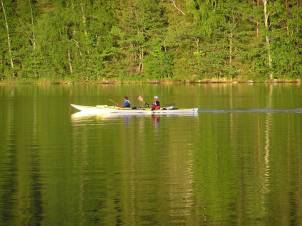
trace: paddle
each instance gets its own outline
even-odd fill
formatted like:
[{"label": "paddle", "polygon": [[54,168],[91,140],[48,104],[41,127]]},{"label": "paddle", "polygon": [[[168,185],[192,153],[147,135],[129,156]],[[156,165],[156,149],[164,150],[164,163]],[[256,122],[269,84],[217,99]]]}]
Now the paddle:
[{"label": "paddle", "polygon": [[170,103],[172,104],[167,104],[164,106],[163,107],[163,108],[170,109],[176,109],[175,104],[176,103]]},{"label": "paddle", "polygon": [[113,100],[111,99],[109,99],[110,102],[114,104],[114,106],[116,106],[120,107],[120,104],[119,104]]},{"label": "paddle", "polygon": [[149,107],[149,104],[145,102],[142,96],[138,96],[137,100],[138,98],[138,102],[139,101],[143,103],[143,105]]}]

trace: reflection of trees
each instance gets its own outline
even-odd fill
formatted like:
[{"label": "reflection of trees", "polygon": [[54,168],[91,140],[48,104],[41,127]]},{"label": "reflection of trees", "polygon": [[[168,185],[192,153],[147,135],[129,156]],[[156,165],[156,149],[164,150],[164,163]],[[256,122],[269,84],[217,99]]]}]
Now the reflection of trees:
[{"label": "reflection of trees", "polygon": [[[297,225],[301,224],[302,159],[300,138],[302,125],[300,115],[290,114],[268,114],[258,113],[240,114],[236,113],[224,114],[205,113],[196,118],[184,117],[174,118],[162,117],[158,129],[154,128],[151,117],[130,118],[128,127],[124,125],[123,119],[102,120],[92,119],[91,125],[70,124],[69,109],[65,108],[66,101],[57,102],[56,98],[49,97],[49,101],[45,102],[33,99],[33,104],[11,101],[3,108],[8,110],[0,120],[3,129],[0,134],[1,143],[6,149],[1,149],[0,212],[1,224],[5,218],[7,224],[22,225],[25,221],[37,225],[43,219],[44,224],[60,224],[62,219],[74,225],[87,225],[93,222],[106,225],[123,224],[133,225],[138,224],[177,223],[191,225],[216,225],[220,224],[247,225],[255,223],[263,225],[267,222]],[[206,87],[206,91],[199,86],[188,89],[188,96],[197,93],[193,102],[197,100],[203,102],[202,106],[210,106],[213,101],[219,106],[226,106],[230,108],[257,106],[274,107],[279,87],[267,87],[224,86]],[[45,91],[47,95],[55,95],[58,88],[38,87],[35,95],[26,90],[26,96],[34,96]],[[174,90],[170,87],[168,91],[180,96],[180,102],[185,101],[183,94],[188,88],[181,88]],[[96,94],[87,88],[86,93],[88,97],[78,97],[84,102],[92,96],[96,96],[94,102],[102,92],[98,90]],[[268,99],[260,98],[258,93],[267,94]],[[108,95],[114,88],[105,88]],[[121,94],[125,92],[125,88],[119,87]],[[62,112],[53,109],[58,106]],[[209,93],[207,97],[203,92]]]},{"label": "reflection of trees", "polygon": [[[262,193],[264,194],[269,193],[270,189],[269,187],[270,173],[270,160],[271,140],[270,142],[271,136],[272,114],[273,113],[267,113],[265,117],[265,129],[264,134],[265,138],[264,142],[264,166],[263,179],[264,177],[263,188]],[[272,104],[273,86],[271,85],[269,85],[268,102],[267,107],[270,109],[272,109]]]},{"label": "reflection of trees", "polygon": [[29,172],[29,179],[31,184],[30,189],[30,197],[29,195],[30,203],[30,208],[32,217],[30,220],[31,224],[36,225],[41,225],[42,223],[43,206],[42,205],[42,188],[40,162],[40,156],[39,156],[41,151],[38,144],[38,122],[37,113],[38,113],[36,96],[37,98],[36,90],[34,90],[34,98],[32,112],[32,118],[31,116],[32,122],[31,143],[29,146],[29,153],[31,160],[31,168]]},{"label": "reflection of trees", "polygon": [[[281,212],[283,220],[283,225],[289,225],[289,218],[298,219],[299,208],[297,203],[301,198],[295,188],[298,176],[294,172],[301,160],[294,161],[297,152],[294,150],[301,150],[301,144],[296,145],[300,131],[301,126],[296,123],[294,128],[288,128],[295,120],[296,114],[242,114],[231,113],[222,115],[202,114],[202,123],[200,127],[199,138],[196,142],[200,148],[200,152],[194,152],[194,177],[196,204],[199,208],[199,211],[204,210],[208,222],[229,222],[233,224],[242,224],[247,225],[257,220],[260,225],[273,220],[277,224]],[[266,89],[262,87],[256,87],[258,92],[268,94],[268,102],[263,103],[269,108],[273,107],[274,94],[273,87]],[[244,88],[240,90],[239,88],[227,91],[238,97],[243,97],[242,101],[246,100],[247,95],[254,96],[253,92],[248,95],[249,89]],[[255,95],[253,106],[261,106],[263,99]],[[240,106],[245,106],[245,102],[239,103],[240,99],[234,102],[231,98],[228,103],[231,107],[235,103]],[[292,131],[286,134],[285,130]],[[229,121],[224,120],[228,117]]]},{"label": "reflection of trees", "polygon": [[177,131],[177,134],[172,128],[169,132],[168,138],[165,142],[169,144],[167,148],[167,156],[165,177],[167,178],[166,184],[167,188],[167,197],[169,204],[169,208],[168,212],[170,216],[172,224],[181,222],[183,223],[187,222],[191,218],[191,214],[193,203],[193,163],[192,159],[193,155],[192,142],[193,137],[185,135],[185,131],[192,129],[194,130],[196,126],[188,125],[184,127],[186,125],[176,125],[176,127],[171,127],[178,130],[181,128],[186,128],[183,132]]},{"label": "reflection of trees", "polygon": [[[177,129],[187,127],[187,124],[175,125],[175,120],[165,120],[166,130],[155,131],[150,117],[134,118],[130,119],[130,126],[121,125],[116,127],[111,127],[105,125],[93,128],[93,130],[85,131],[78,128],[74,128],[74,135],[75,147],[83,146],[84,140],[91,139],[92,133],[99,141],[96,149],[88,146],[87,157],[87,164],[86,173],[101,168],[105,174],[102,180],[94,180],[91,174],[89,177],[95,181],[93,185],[89,182],[89,178],[83,181],[85,189],[83,195],[84,208],[95,209],[94,217],[98,219],[103,219],[103,223],[112,224],[119,222],[125,222],[131,225],[135,224],[139,222],[159,223],[159,219],[167,217],[166,222],[172,222],[181,219],[185,222],[191,214],[193,189],[192,184],[192,149],[190,145],[192,144],[193,134],[189,137],[183,135],[182,131]],[[94,197],[99,197],[99,199],[88,201],[93,191]],[[110,142],[110,139],[116,141],[120,142]],[[102,144],[105,140],[106,144]]]},{"label": "reflection of trees", "polygon": [[0,196],[0,201],[1,205],[0,210],[0,224],[3,225],[15,224],[16,219],[15,218],[16,214],[14,210],[16,204],[15,201],[17,185],[17,147],[15,142],[16,140],[15,115],[14,112],[14,102],[9,102],[7,106],[7,113],[5,114],[4,121],[0,123],[5,126],[1,128],[1,133],[6,135],[3,140],[1,145],[6,148],[1,148],[1,156],[0,160],[1,168]]},{"label": "reflection of trees", "polygon": [[[17,225],[22,225],[28,223],[38,225],[41,223],[42,205],[41,196],[40,170],[39,149],[37,143],[37,116],[36,101],[33,105],[16,96],[15,95],[13,101],[10,101],[8,107],[9,111],[7,115],[8,129],[13,136],[7,139],[12,143],[7,145],[8,149],[4,152],[9,152],[9,156],[13,159],[14,168],[5,168],[5,171],[11,173],[7,180],[16,181],[3,190],[6,192],[15,191],[10,195],[6,194],[6,198],[10,199],[10,202],[16,202],[14,206],[4,204],[1,210],[13,213],[12,216],[7,220],[6,224],[9,224],[9,221],[15,220]],[[8,92],[12,93],[19,92],[15,86],[13,90]]]}]

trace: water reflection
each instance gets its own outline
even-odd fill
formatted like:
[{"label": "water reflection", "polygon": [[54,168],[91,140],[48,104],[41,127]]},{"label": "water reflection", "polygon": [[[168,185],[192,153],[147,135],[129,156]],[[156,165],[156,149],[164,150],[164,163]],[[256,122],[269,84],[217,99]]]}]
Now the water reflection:
[{"label": "water reflection", "polygon": [[[129,125],[129,123],[133,120],[137,121],[142,122],[141,124],[147,120],[151,119],[152,124],[154,128],[159,128],[161,118],[171,118],[192,117],[198,117],[198,114],[187,114],[179,115],[175,114],[171,115],[154,115],[156,114],[148,115],[139,114],[137,115],[115,114],[99,114],[83,112],[76,112],[71,115],[71,119],[74,124],[75,122],[75,125],[86,125],[90,124],[91,125],[96,123],[104,125],[107,124],[107,125],[114,122],[115,123],[122,123],[122,121],[124,125]],[[120,120],[122,119],[123,121]]]},{"label": "water reflection", "polygon": [[[190,87],[164,88],[154,91],[150,88],[150,96],[161,91],[161,96],[171,96],[180,101],[189,101],[188,106],[203,106],[208,109],[252,109],[261,109],[242,112],[234,110],[222,115],[207,111],[193,117],[181,116],[109,116],[71,114],[70,101],[98,102],[101,98],[105,99],[113,93],[118,96],[126,90],[98,89],[93,93],[90,89],[82,88],[81,95],[77,96],[78,89],[57,86],[56,88],[18,88],[7,91],[0,88],[0,100],[1,104],[0,119],[0,225],[198,225],[302,225],[301,214],[302,209],[301,202],[302,143],[300,138],[302,133],[302,115],[290,109],[299,109],[301,90],[282,90],[288,99],[278,99],[279,87],[274,87],[273,91],[266,87],[259,87],[264,95],[254,97],[255,87]],[[286,111],[271,112],[262,109],[286,109]],[[184,97],[184,92],[193,98]]]},{"label": "water reflection", "polygon": [[160,124],[160,116],[158,115],[152,115],[151,117],[153,124],[154,128],[158,128]]},{"label": "water reflection", "polygon": [[149,115],[139,114],[129,114],[117,113],[113,114],[109,113],[108,114],[104,113],[98,114],[89,112],[85,112],[81,111],[79,112],[74,113],[71,115],[71,119],[75,121],[80,120],[84,120],[90,118],[94,118],[100,120],[112,119],[121,118],[132,118],[149,117],[153,118],[168,117],[185,117],[187,116],[192,117],[196,117],[199,115],[195,113],[183,114],[182,112],[181,114],[161,115],[153,114]]}]

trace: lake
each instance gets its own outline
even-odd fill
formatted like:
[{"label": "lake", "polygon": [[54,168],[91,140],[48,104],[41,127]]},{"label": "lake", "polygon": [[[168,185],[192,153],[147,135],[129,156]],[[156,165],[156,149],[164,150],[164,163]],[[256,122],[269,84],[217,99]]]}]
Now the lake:
[{"label": "lake", "polygon": [[[302,90],[300,85],[277,84],[273,85],[259,84],[238,84],[186,85],[177,84],[173,85],[0,85],[0,225],[43,225],[47,226],[62,225],[211,225],[242,225],[246,226],[276,225],[289,226],[302,224]],[[154,95],[160,96],[161,105],[175,105],[186,108],[199,107],[200,113],[196,116],[137,116],[105,117],[97,116],[78,118],[71,117],[76,111],[70,107],[71,103],[86,105],[109,104],[121,102],[124,95],[128,95],[133,105],[141,104],[135,99],[141,94],[147,102],[151,102]]]}]

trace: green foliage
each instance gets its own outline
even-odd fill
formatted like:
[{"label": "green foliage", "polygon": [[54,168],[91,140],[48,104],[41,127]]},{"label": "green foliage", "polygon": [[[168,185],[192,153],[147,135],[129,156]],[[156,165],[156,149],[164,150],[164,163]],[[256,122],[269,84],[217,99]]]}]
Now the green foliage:
[{"label": "green foliage", "polygon": [[156,78],[168,78],[172,76],[172,59],[170,55],[166,52],[164,51],[162,46],[156,46],[145,59],[145,73],[147,77]]},{"label": "green foliage", "polygon": [[[270,72],[277,78],[289,77],[293,78],[300,77],[302,73],[302,8],[298,1],[268,1],[269,29],[265,29],[262,2],[233,0],[229,1],[205,0],[196,0],[174,1],[146,0],[128,0],[106,1],[102,0],[32,1],[15,1],[3,0],[4,5],[7,16],[8,29],[11,42],[11,50],[15,70],[11,69],[7,36],[3,8],[0,12],[0,76],[3,78],[14,75],[25,78],[48,77],[79,79],[86,79],[121,78],[125,79],[140,78],[146,79],[150,78],[195,79],[224,77],[257,76],[265,79]],[[269,37],[272,62],[272,67],[268,67],[268,53],[266,45],[266,36]]]}]

